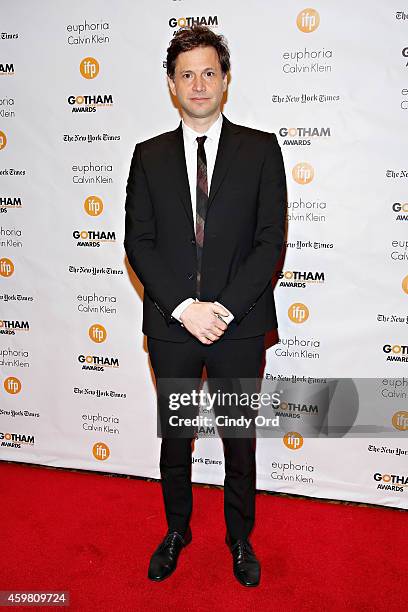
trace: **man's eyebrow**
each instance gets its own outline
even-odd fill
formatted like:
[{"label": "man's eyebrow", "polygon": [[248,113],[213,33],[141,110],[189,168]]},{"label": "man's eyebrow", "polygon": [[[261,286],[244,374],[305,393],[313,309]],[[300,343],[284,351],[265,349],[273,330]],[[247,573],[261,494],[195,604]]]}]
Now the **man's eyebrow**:
[{"label": "man's eyebrow", "polygon": [[[203,69],[202,72],[204,72],[210,70],[216,71],[217,70],[213,67],[211,66]],[[184,69],[186,70],[181,70],[181,73],[194,72],[192,69]]]}]

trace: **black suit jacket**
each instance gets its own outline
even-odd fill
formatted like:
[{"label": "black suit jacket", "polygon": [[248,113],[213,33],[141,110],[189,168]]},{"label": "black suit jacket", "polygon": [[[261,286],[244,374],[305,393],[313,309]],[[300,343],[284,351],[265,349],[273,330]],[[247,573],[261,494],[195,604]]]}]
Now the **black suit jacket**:
[{"label": "black suit jacket", "polygon": [[[224,116],[209,196],[202,258],[201,301],[218,301],[232,312],[235,317],[224,334],[223,338],[241,338],[254,336],[278,327],[271,280],[282,249],[285,229],[286,197],[285,171],[280,147],[274,134],[235,125]],[[137,144],[132,158],[127,186],[124,247],[130,264],[144,286],[143,317],[143,333],[151,337],[178,342],[185,341],[192,336],[171,314],[175,307],[187,297],[195,298],[196,275],[196,248],[191,199],[184,150],[181,121],[178,128]]]}]

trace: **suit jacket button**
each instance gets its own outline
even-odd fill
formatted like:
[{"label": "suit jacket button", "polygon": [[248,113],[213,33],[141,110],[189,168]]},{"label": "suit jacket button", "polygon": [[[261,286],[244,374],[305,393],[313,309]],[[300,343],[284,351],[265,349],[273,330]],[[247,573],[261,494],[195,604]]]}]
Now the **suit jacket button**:
[{"label": "suit jacket button", "polygon": [[193,237],[191,240],[191,244],[194,245],[196,244],[196,241]]}]

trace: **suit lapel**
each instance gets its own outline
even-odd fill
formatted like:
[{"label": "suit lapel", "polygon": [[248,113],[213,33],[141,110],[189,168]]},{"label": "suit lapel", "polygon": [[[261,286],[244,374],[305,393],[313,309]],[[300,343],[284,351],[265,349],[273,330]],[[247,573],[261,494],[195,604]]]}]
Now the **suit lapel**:
[{"label": "suit lapel", "polygon": [[223,120],[215,164],[212,177],[209,196],[208,207],[210,207],[226,175],[228,169],[241,143],[241,139],[239,135],[239,127],[231,123],[223,114]]},{"label": "suit lapel", "polygon": [[[223,115],[223,120],[215,163],[211,182],[208,205],[208,209],[213,201],[226,175],[228,169],[241,143],[240,133],[239,127],[232,123]],[[185,156],[182,126],[181,121],[179,125],[174,131],[169,133],[171,140],[171,148],[168,159],[165,161],[171,166],[171,174],[193,231],[194,227],[191,198]]]},{"label": "suit lapel", "polygon": [[182,126],[181,121],[178,128],[171,133],[171,147],[166,164],[170,165],[172,179],[179,193],[181,201],[185,210],[191,226],[194,232],[194,223],[193,218],[191,197],[188,178],[185,156]]}]

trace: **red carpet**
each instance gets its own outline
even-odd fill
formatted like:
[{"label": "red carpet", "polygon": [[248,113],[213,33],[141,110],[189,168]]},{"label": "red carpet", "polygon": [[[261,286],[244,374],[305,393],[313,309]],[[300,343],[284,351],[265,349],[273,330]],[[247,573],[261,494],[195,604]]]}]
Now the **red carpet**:
[{"label": "red carpet", "polygon": [[408,573],[407,512],[397,510],[363,507],[264,495],[257,495],[257,524],[251,541],[262,564],[262,583],[257,589],[245,589],[232,576],[230,554],[224,543],[222,490],[194,487],[193,541],[182,553],[176,573],[163,583],[152,583],[146,579],[147,564],[151,553],[165,533],[160,484],[155,482],[0,463],[1,520],[1,549],[0,590],[68,590],[71,597],[70,610],[96,611],[177,610],[224,611],[337,611],[352,610],[358,612],[407,610],[406,578]]}]

